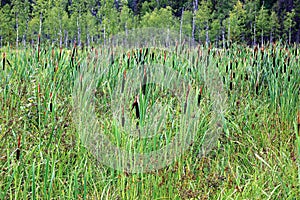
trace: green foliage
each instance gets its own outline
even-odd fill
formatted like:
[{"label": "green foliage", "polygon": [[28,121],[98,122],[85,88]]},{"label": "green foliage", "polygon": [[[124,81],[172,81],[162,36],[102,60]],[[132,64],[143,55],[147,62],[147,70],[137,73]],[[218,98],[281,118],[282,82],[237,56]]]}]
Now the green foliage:
[{"label": "green foliage", "polygon": [[209,2],[207,1],[201,1],[199,8],[196,13],[196,26],[199,27],[200,31],[199,30],[200,38],[203,41],[205,41],[206,33],[209,28],[211,19],[212,19],[211,12],[211,6]]},{"label": "green foliage", "polygon": [[190,36],[191,37],[192,30],[192,26],[191,22],[192,22],[193,13],[191,11],[187,10],[186,9],[183,13],[183,17],[182,21],[183,19],[182,29],[183,33],[182,34],[186,36]]},{"label": "green foliage", "polygon": [[3,7],[0,8],[0,32],[1,40],[5,40],[6,42],[10,42],[13,36],[13,32],[14,32],[12,28],[14,23],[12,20],[12,15],[11,17],[10,11],[11,9],[9,5],[8,4]]},{"label": "green foliage", "polygon": [[[217,43],[225,37],[228,41],[251,44],[256,43],[256,40],[267,41],[282,38],[290,43],[296,41],[300,23],[299,19],[300,13],[300,8],[299,4],[300,0],[296,0],[293,4],[286,2],[251,0],[231,0],[227,1],[205,0],[149,0],[145,1],[131,0],[120,0],[116,1],[98,0],[81,0],[75,1],[53,0],[50,1],[40,0],[29,1],[31,0],[13,0],[9,1],[2,1],[0,8],[1,12],[1,28],[0,33],[4,42],[16,42],[17,35],[19,43],[22,39],[27,42],[37,38],[40,33],[43,42],[49,41],[53,42],[64,39],[81,42],[87,41],[91,38],[97,38],[97,42],[103,42],[108,40],[113,35],[121,31],[126,31],[140,27],[146,27],[150,26],[155,27],[175,29],[178,32],[182,24],[182,32],[186,35],[192,35],[196,41],[207,44],[211,40]],[[198,8],[195,14],[195,18],[190,19],[193,12],[194,12],[194,2],[198,2]],[[180,23],[182,11],[184,8],[183,24]],[[191,30],[194,22],[195,30]]]},{"label": "green foliage", "polygon": [[239,1],[238,0],[232,11],[230,11],[229,16],[229,17],[227,20],[229,36],[229,40],[240,42],[243,38],[244,33],[245,29],[245,24],[246,12],[244,8],[243,9],[243,4]]},{"label": "green foliage", "polygon": [[135,26],[134,21],[134,17],[132,12],[127,5],[123,5],[120,13],[120,31],[127,31],[133,29]]},{"label": "green foliage", "polygon": [[273,38],[273,39],[277,40],[279,37],[279,30],[280,26],[279,21],[277,15],[275,11],[271,11],[271,16],[270,14],[269,23],[268,21],[270,28],[270,33]]},{"label": "green foliage", "polygon": [[258,13],[257,20],[256,20],[258,31],[258,32],[261,36],[261,40],[262,40],[261,42],[263,43],[263,37],[269,34],[271,26],[270,28],[270,20],[268,12],[269,11],[265,9],[263,5]]},{"label": "green foliage", "polygon": [[153,12],[149,13],[147,13],[142,17],[141,24],[142,27],[148,27],[163,28],[167,28],[172,29],[177,25],[178,21],[174,19],[173,14],[172,16],[172,11],[171,7],[167,7],[165,8],[161,8],[159,9],[155,8]]},{"label": "green foliage", "polygon": [[296,24],[294,20],[295,15],[295,11],[294,8],[291,12],[287,12],[286,16],[284,20],[284,28],[285,32],[284,36],[288,35],[288,40],[290,44],[291,39],[291,35],[292,29]]}]

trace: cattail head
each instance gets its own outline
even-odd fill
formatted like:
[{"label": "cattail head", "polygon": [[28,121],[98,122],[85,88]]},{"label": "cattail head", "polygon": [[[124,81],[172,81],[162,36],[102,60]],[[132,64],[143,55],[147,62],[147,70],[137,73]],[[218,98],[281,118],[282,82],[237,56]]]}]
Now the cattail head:
[{"label": "cattail head", "polygon": [[[297,115],[297,119],[298,127],[300,126],[300,110],[299,110]],[[299,131],[300,131],[300,130],[299,129]]]},{"label": "cattail head", "polygon": [[38,94],[40,94],[40,82],[38,85]]},{"label": "cattail head", "polygon": [[54,47],[52,50],[51,56],[52,54],[52,58],[54,58]]}]

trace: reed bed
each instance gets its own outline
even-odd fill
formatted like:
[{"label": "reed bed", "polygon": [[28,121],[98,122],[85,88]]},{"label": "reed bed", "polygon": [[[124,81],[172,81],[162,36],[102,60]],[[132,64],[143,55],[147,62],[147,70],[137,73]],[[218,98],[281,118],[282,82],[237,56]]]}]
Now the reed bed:
[{"label": "reed bed", "polygon": [[[215,199],[219,198],[258,199],[295,199],[300,196],[300,138],[300,70],[299,49],[296,45],[288,47],[280,44],[275,44],[261,48],[252,48],[234,45],[229,49],[207,48],[199,47],[191,48],[179,45],[169,50],[158,48],[124,49],[120,47],[101,47],[89,49],[81,49],[75,46],[70,50],[39,45],[35,49],[17,50],[7,47],[1,49],[0,78],[0,166],[1,170],[0,191],[1,199],[162,199]],[[128,149],[133,148],[129,145],[126,133],[116,130],[111,122],[111,94],[118,81],[126,77],[126,72],[142,65],[162,64],[166,67],[175,70],[186,78],[195,90],[199,108],[200,118],[197,136],[187,151],[167,167],[147,173],[130,173],[113,169],[101,164],[94,155],[83,143],[74,123],[72,98],[75,82],[84,78],[84,69],[102,70],[107,72],[98,77],[94,93],[95,111],[112,143]],[[172,94],[155,85],[147,88],[149,97],[140,100],[139,110],[141,115],[137,115],[132,104],[124,104],[123,109],[130,114],[131,120],[139,121],[147,109],[147,105],[157,99],[168,108],[169,117],[165,127],[168,131],[163,136],[159,135],[150,139],[146,145],[146,151],[157,150],[171,140],[179,127],[176,116],[180,113],[180,106]],[[215,144],[207,154],[201,155],[200,150],[203,145],[203,136],[210,124],[212,106],[211,93],[205,80],[206,72],[209,67],[216,67],[221,75],[227,99],[227,106],[222,127],[222,133],[214,139]],[[134,142],[138,150],[143,140]]]}]

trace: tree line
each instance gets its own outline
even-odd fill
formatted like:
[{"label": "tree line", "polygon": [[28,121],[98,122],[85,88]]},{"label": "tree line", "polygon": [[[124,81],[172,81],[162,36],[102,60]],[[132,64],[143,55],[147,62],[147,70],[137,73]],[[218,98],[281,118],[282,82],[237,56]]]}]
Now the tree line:
[{"label": "tree line", "polygon": [[225,47],[232,42],[249,45],[265,44],[280,40],[287,44],[299,43],[300,31],[300,0],[230,0],[226,1],[208,0],[75,0],[2,0],[0,4],[0,46],[10,44],[18,47],[33,44],[40,38],[43,43],[48,43],[62,47],[70,47],[75,41],[79,47],[83,45],[88,46],[107,43],[112,36],[118,33],[145,27],[165,28],[189,37],[194,41],[204,45],[213,45]]}]

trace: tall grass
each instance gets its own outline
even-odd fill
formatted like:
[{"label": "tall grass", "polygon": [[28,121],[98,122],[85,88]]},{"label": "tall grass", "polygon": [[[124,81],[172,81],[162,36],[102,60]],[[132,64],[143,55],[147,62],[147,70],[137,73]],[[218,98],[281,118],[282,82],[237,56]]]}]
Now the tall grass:
[{"label": "tall grass", "polygon": [[[19,51],[6,47],[1,49],[2,60],[0,68],[0,166],[1,170],[0,191],[0,199],[65,199],[158,199],[167,198],[174,199],[207,198],[296,199],[300,194],[299,148],[300,72],[299,49],[295,46],[288,47],[277,44],[272,46],[254,49],[237,45],[229,49],[206,49],[201,47],[190,49],[180,46],[167,52],[163,49],[133,49],[125,50],[119,47],[113,49],[102,47],[87,51],[79,49],[75,46],[70,50],[43,46]],[[129,144],[125,133],[116,130],[111,122],[111,96],[114,87],[127,71],[137,68],[140,62],[152,64],[159,63],[178,71],[188,79],[192,87],[201,92],[199,103],[200,120],[197,137],[186,152],[169,166],[149,173],[132,174],[112,169],[102,164],[81,141],[73,117],[72,95],[74,83],[81,78],[84,68],[108,71],[98,78],[94,98],[97,115],[111,140],[115,144],[128,149],[132,148]],[[221,136],[217,137],[211,151],[203,156],[199,153],[204,141],[203,137],[209,128],[213,103],[211,99],[211,92],[205,80],[207,69],[215,65],[221,75],[226,92],[228,106]],[[169,134],[152,138],[147,146],[148,151],[158,149],[170,141],[178,129],[175,116],[179,114],[180,106],[170,93],[156,86],[140,104],[141,113],[147,112],[147,107],[143,107],[157,99],[165,105],[169,115],[165,128],[169,130]],[[130,105],[124,105],[132,120],[136,120]]]}]

